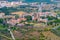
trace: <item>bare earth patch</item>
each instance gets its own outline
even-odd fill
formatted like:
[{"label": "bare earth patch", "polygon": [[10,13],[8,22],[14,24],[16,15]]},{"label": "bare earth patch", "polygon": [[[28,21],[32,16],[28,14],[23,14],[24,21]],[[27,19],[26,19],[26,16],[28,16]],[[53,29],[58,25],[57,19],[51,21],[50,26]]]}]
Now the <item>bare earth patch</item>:
[{"label": "bare earth patch", "polygon": [[51,32],[49,31],[45,32],[43,32],[43,33],[46,38],[46,40],[60,40],[60,37],[59,37]]}]

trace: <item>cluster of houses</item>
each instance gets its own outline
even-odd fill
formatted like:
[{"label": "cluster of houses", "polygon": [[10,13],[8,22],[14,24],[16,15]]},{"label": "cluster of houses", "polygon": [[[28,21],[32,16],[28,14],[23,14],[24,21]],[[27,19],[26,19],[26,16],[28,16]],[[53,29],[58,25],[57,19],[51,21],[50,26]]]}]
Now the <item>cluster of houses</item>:
[{"label": "cluster of houses", "polygon": [[11,1],[13,2],[5,1],[0,1],[0,8],[5,7],[13,7],[21,5],[28,5],[28,3],[24,3],[21,1]]},{"label": "cluster of houses", "polygon": [[[20,23],[22,21],[26,21],[28,19],[24,17],[27,16],[31,16],[32,18],[31,22],[32,21],[37,20],[39,22],[48,22],[48,20],[47,16],[51,16],[56,17],[56,13],[47,12],[43,12],[33,13],[28,13],[24,12],[20,11],[22,12],[18,12],[14,13],[16,12],[10,14],[14,15],[18,15],[20,17],[17,19],[13,18],[8,21],[7,23],[13,24]],[[44,17],[46,18],[41,18]]]},{"label": "cluster of houses", "polygon": [[[12,19],[7,20],[7,23],[13,25],[18,24],[16,23],[21,24],[20,22],[22,21],[26,21],[28,19],[24,17],[27,16],[31,16],[32,18],[31,22],[32,21],[36,21],[35,20],[38,22],[45,22],[45,23],[49,21],[47,17],[47,16],[51,16],[56,17],[57,14],[56,13],[48,12],[35,12],[29,13],[21,11],[17,12],[10,13],[12,14],[10,15],[5,15],[4,13],[0,13],[0,18],[8,18],[6,19],[10,18]],[[16,19],[15,16],[18,15],[20,17]],[[43,17],[45,18],[42,18]]]}]

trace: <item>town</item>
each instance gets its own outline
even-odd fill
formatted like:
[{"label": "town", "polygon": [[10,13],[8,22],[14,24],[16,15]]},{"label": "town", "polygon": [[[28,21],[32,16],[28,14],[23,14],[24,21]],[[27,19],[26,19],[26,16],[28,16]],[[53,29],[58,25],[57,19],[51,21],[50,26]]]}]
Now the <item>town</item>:
[{"label": "town", "polygon": [[0,1],[0,40],[60,40],[60,1],[55,1],[51,0],[51,3],[43,2],[39,3],[41,2],[36,2],[28,3],[21,1],[14,1],[10,2],[6,1]]}]

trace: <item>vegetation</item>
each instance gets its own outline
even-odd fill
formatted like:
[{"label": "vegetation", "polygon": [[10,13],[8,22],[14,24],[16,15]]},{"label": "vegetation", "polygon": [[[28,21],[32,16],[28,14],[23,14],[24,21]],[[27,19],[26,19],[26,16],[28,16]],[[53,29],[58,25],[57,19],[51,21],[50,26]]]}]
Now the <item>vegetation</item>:
[{"label": "vegetation", "polygon": [[19,19],[19,15],[15,15],[16,20],[18,17]]},{"label": "vegetation", "polygon": [[0,26],[0,30],[4,30],[8,28],[4,27],[1,23]]},{"label": "vegetation", "polygon": [[21,11],[28,12],[28,13],[32,12],[37,11],[37,9],[35,10],[28,8],[24,7],[26,6],[20,6],[22,7],[18,6],[16,7],[6,7],[0,8],[0,12],[3,12],[7,15],[11,14],[12,12]]},{"label": "vegetation", "polygon": [[0,23],[3,23],[4,20],[1,18],[0,19]]},{"label": "vegetation", "polygon": [[47,16],[48,20],[53,20],[58,18],[51,16]]},{"label": "vegetation", "polygon": [[[15,35],[16,40],[45,40],[46,38],[44,34],[43,33],[43,32],[50,31],[51,31],[56,34],[59,36],[60,36],[60,27],[56,29],[52,29],[52,31],[51,28],[47,27],[51,25],[53,26],[53,22],[55,25],[54,25],[55,27],[58,23],[59,26],[60,22],[60,19],[54,18],[56,17],[48,16],[47,15],[48,20],[52,22],[48,22],[47,25],[43,24],[43,27],[39,22],[37,25],[37,21],[32,21],[32,17],[28,15],[29,16],[26,16],[24,17],[28,19],[26,21],[22,21],[20,22],[26,24],[22,27],[23,26],[14,26],[9,28],[13,31],[14,37]],[[10,38],[11,40],[11,36],[8,30],[7,30],[9,27],[10,26],[6,23],[4,23],[5,20],[4,19],[0,19],[0,36],[4,37],[9,40]],[[6,15],[10,14],[12,12],[19,11],[24,10],[22,11],[32,12],[32,10],[24,9],[24,6],[23,8],[17,7],[9,7],[11,8],[4,7],[3,9],[2,7],[0,11],[4,12]],[[16,19],[20,17],[18,16],[17,14],[15,17]],[[46,17],[40,17],[44,19]],[[36,11],[35,9],[34,11]],[[26,22],[28,23],[25,23]],[[35,23],[36,23],[36,24],[35,25]],[[45,26],[46,26],[46,27],[45,28]],[[52,26],[52,28],[53,28],[53,27]]]},{"label": "vegetation", "polygon": [[26,22],[27,20],[28,22],[32,20],[32,17],[28,15],[29,16],[25,16],[25,18],[27,18]]}]

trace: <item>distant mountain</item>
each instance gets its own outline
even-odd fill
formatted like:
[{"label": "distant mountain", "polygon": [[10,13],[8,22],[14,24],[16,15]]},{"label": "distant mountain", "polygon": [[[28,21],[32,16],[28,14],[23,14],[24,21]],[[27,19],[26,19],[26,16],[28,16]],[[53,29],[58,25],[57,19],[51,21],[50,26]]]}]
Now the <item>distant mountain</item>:
[{"label": "distant mountain", "polygon": [[[51,0],[24,0],[22,1],[29,2],[49,2]],[[19,0],[0,0],[1,1],[21,1]]]},{"label": "distant mountain", "polygon": [[29,3],[32,2],[46,2],[51,3],[51,0],[0,0],[1,1],[10,1],[8,2],[15,1],[21,1]]},{"label": "distant mountain", "polygon": [[10,1],[8,2],[13,1],[20,1],[18,0],[0,0],[1,1]]},{"label": "distant mountain", "polygon": [[41,2],[39,3],[43,2],[52,3],[51,0],[26,0],[24,1],[29,3],[30,2]]},{"label": "distant mountain", "polygon": [[24,0],[27,2],[50,2],[50,0]]},{"label": "distant mountain", "polygon": [[0,0],[1,1],[8,1],[6,0]]}]

